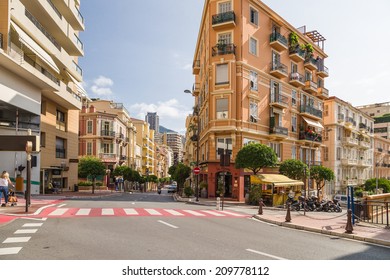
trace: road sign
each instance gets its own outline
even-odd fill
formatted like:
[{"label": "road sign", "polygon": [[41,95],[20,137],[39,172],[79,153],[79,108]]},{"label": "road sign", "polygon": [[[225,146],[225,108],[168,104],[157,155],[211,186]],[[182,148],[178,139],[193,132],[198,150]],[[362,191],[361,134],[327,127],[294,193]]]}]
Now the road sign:
[{"label": "road sign", "polygon": [[194,167],[193,172],[196,176],[197,175],[200,173],[200,168],[198,167]]}]

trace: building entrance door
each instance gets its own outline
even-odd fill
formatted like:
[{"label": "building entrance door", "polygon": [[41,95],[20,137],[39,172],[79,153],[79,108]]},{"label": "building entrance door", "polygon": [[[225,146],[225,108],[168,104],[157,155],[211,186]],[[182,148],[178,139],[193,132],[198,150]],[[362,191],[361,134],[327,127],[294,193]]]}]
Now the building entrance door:
[{"label": "building entrance door", "polygon": [[232,174],[229,172],[219,172],[218,174],[217,172],[216,189],[216,197],[218,197],[220,195],[221,189],[224,193],[224,197],[231,198],[232,196]]}]

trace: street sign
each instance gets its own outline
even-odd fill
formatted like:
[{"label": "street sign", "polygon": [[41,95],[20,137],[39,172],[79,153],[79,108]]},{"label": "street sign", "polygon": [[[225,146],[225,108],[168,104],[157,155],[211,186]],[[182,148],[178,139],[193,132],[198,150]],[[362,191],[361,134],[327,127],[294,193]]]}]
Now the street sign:
[{"label": "street sign", "polygon": [[198,167],[194,167],[193,172],[196,176],[197,175],[200,173],[200,168]]}]

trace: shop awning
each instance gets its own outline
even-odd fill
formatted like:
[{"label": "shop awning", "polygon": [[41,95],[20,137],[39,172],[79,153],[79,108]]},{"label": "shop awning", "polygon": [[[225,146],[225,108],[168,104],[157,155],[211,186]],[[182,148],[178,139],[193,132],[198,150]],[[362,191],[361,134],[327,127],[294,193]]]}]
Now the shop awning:
[{"label": "shop awning", "polygon": [[272,185],[276,187],[295,186],[301,186],[305,184],[302,181],[296,180],[291,179],[286,176],[279,174],[259,174],[257,175],[251,175],[251,183],[258,184],[268,184]]},{"label": "shop awning", "polygon": [[18,34],[20,41],[24,44],[49,66],[58,73],[60,73],[59,69],[50,55],[41,47],[27,34],[18,26],[15,23],[11,22],[11,25],[13,28]]},{"label": "shop awning", "polygon": [[318,127],[316,128],[324,129],[324,128],[320,122],[311,120],[302,116],[302,117],[307,124],[311,126]]}]

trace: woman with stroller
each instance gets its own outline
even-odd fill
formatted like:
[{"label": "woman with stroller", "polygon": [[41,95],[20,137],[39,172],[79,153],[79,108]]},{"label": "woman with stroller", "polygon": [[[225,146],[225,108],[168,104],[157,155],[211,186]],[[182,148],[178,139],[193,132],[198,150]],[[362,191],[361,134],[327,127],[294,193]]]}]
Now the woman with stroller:
[{"label": "woman with stroller", "polygon": [[1,175],[0,176],[0,204],[1,202],[1,192],[3,195],[5,200],[3,204],[1,204],[1,207],[5,207],[7,205],[8,199],[8,185],[11,185],[13,189],[14,187],[14,186],[9,177],[9,173],[7,171],[3,171]]}]

